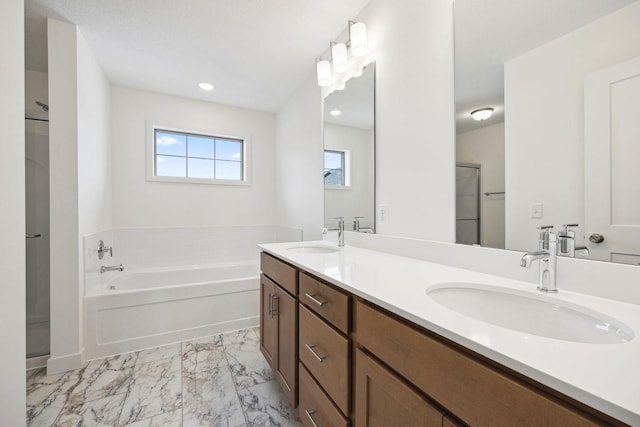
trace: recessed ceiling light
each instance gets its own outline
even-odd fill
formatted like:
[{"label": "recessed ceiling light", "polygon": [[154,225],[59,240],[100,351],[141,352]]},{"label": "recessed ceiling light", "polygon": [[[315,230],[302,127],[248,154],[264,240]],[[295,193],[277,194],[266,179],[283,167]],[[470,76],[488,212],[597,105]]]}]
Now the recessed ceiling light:
[{"label": "recessed ceiling light", "polygon": [[205,91],[211,91],[214,89],[214,85],[210,83],[206,82],[202,82],[198,84],[200,88]]},{"label": "recessed ceiling light", "polygon": [[473,118],[477,121],[481,121],[490,118],[493,113],[494,109],[492,108],[482,108],[473,111],[470,113]]},{"label": "recessed ceiling light", "polygon": [[335,117],[339,116],[343,113],[342,112],[341,110],[332,110],[331,112],[330,110],[330,115],[334,116]]}]

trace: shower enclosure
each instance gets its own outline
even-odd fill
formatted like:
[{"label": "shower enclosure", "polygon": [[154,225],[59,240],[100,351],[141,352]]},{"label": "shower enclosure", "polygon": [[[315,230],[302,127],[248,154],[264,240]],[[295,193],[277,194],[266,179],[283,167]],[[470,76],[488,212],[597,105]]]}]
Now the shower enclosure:
[{"label": "shower enclosure", "polygon": [[43,111],[38,114],[31,114],[25,118],[25,147],[26,225],[26,332],[27,341],[26,357],[31,358],[48,355],[50,350],[50,313],[49,258],[49,143],[48,120],[45,113],[48,109],[40,106]]},{"label": "shower enclosure", "polygon": [[476,164],[462,163],[456,163],[456,243],[469,244],[481,244],[480,185],[480,165]]}]

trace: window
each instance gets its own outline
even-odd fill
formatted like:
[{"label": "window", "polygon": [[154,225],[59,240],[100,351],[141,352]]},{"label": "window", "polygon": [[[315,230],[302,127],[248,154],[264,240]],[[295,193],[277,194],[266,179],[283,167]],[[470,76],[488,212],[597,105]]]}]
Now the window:
[{"label": "window", "polygon": [[168,181],[212,183],[246,183],[246,147],[243,139],[180,131],[158,128],[153,127],[153,168],[152,179]]},{"label": "window", "polygon": [[330,186],[343,186],[347,185],[346,178],[346,155],[345,151],[339,150],[324,150],[324,184]]}]

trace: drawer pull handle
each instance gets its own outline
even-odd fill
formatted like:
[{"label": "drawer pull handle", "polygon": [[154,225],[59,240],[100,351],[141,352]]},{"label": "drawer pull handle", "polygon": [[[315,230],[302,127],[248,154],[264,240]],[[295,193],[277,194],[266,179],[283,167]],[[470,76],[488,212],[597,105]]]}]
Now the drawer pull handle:
[{"label": "drawer pull handle", "polygon": [[305,346],[313,355],[320,363],[324,363],[323,362],[326,357],[327,356],[322,356],[318,355],[313,349],[317,346],[313,345],[305,344]]},{"label": "drawer pull handle", "polygon": [[321,307],[325,305],[327,303],[326,301],[322,301],[316,298],[315,295],[309,294],[310,293],[305,293],[305,296],[315,303],[316,304]]},{"label": "drawer pull handle", "polygon": [[309,410],[305,409],[305,413],[313,425],[314,427],[318,427],[318,425],[315,421],[312,415],[317,411],[313,410]]}]

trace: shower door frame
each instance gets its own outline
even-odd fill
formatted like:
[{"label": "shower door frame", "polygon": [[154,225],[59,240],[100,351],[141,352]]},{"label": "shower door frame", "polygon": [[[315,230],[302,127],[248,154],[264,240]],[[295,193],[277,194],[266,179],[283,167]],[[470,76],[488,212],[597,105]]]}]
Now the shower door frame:
[{"label": "shower door frame", "polygon": [[[482,205],[481,194],[482,184],[481,180],[482,176],[482,168],[481,164],[461,162],[456,162],[456,168],[461,167],[476,169],[477,183],[476,210],[477,208],[477,244],[482,246]],[[455,220],[458,221],[457,216],[457,205],[456,207],[456,216]],[[456,201],[457,199],[457,189],[456,191]],[[457,224],[456,227],[457,230]]]}]

